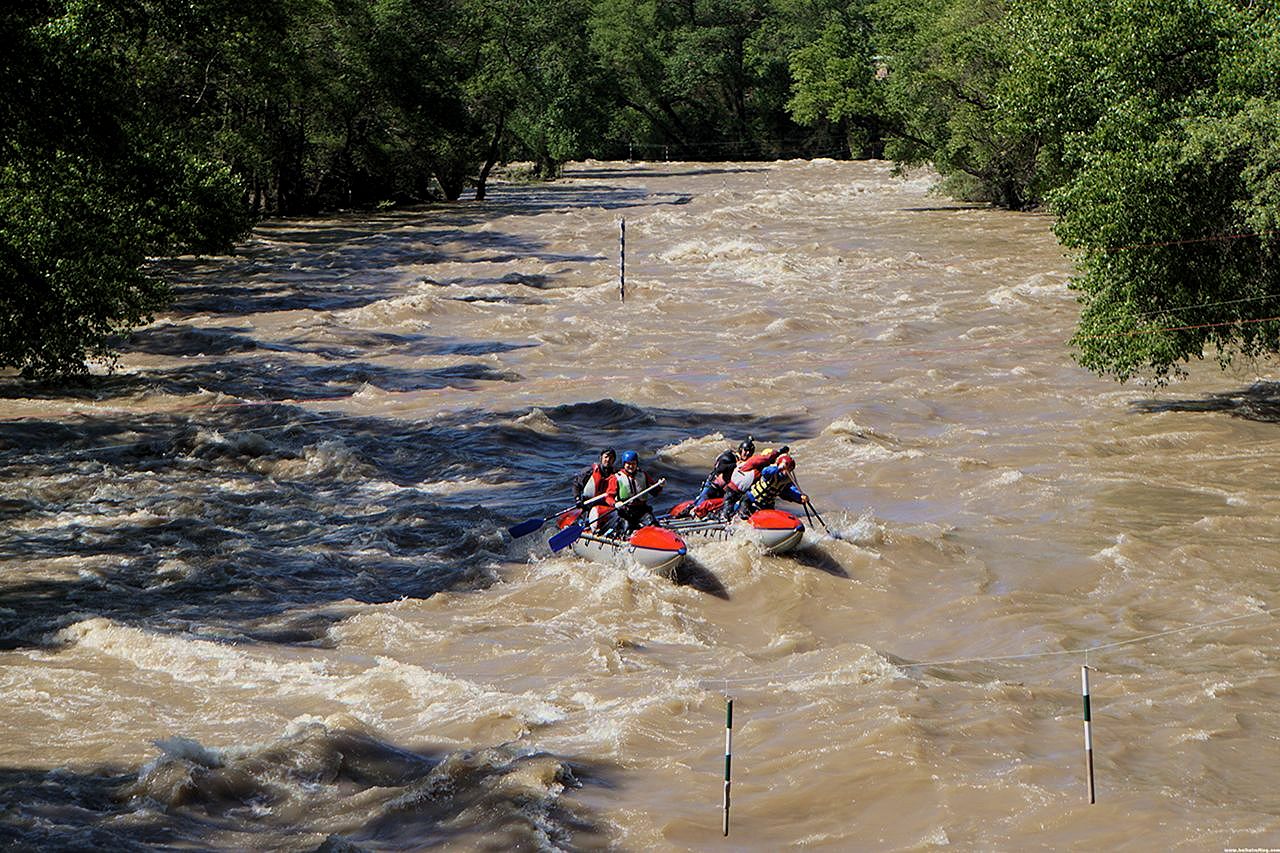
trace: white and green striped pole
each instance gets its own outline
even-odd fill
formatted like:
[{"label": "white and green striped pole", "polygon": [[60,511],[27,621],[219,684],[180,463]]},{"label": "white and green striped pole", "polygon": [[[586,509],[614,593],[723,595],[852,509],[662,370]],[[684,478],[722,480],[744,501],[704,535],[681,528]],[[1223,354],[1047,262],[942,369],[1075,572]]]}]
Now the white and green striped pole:
[{"label": "white and green striped pole", "polygon": [[625,301],[625,218],[620,218],[620,244],[619,267],[619,288],[620,301]]},{"label": "white and green striped pole", "polygon": [[726,697],[726,723],[724,777],[723,804],[723,836],[728,837],[729,831],[730,787],[732,740],[732,716],[733,702],[732,698]]},{"label": "white and green striped pole", "polygon": [[1081,666],[1082,689],[1084,724],[1084,741],[1087,777],[1087,784],[1088,800],[1090,804],[1095,803],[1094,771],[1089,681],[1089,668],[1087,664]]}]

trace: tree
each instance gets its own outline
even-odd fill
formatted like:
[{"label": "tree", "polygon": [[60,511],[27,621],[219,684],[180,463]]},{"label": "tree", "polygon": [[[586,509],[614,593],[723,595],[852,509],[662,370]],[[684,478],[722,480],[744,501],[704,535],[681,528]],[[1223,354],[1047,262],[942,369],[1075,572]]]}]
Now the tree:
[{"label": "tree", "polygon": [[[1234,355],[1280,352],[1279,232],[1280,228],[1280,3],[1239,0],[923,0],[877,0],[826,7],[823,30],[791,55],[795,80],[791,108],[804,121],[872,116],[881,123],[886,155],[905,165],[932,164],[953,194],[1015,208],[1049,203],[1057,216],[1055,232],[1078,260],[1073,282],[1084,308],[1074,343],[1082,365],[1123,380],[1144,371],[1160,382],[1211,347],[1224,365]],[[882,65],[886,76],[880,85],[867,82],[870,61]]]},{"label": "tree", "polygon": [[813,125],[825,120],[841,127],[851,152],[855,154],[877,155],[883,153],[883,84],[887,71],[875,54],[871,21],[862,1],[828,4],[803,0],[787,7],[789,25],[799,31],[789,58],[792,94],[787,106],[793,117],[801,124]]},{"label": "tree", "polygon": [[1042,200],[1044,189],[1038,170],[1041,139],[1012,117],[1002,104],[1013,47],[1007,20],[1007,4],[1001,0],[878,0],[872,8],[877,48],[887,71],[883,98],[887,156],[907,166],[929,163],[944,176],[944,188],[965,199],[986,201],[1014,209],[1034,206]]},{"label": "tree", "polygon": [[601,68],[591,52],[587,23],[590,16],[590,0],[522,0],[521,30],[502,38],[508,46],[505,56],[513,67],[519,94],[507,122],[513,142],[512,156],[534,159],[538,174],[549,177],[559,173],[560,166],[565,160],[588,156],[605,133],[610,102]]},{"label": "tree", "polygon": [[588,153],[588,142],[601,131],[603,112],[599,76],[589,49],[586,23],[590,8],[587,0],[477,0],[472,14],[480,24],[475,54],[461,85],[468,111],[479,118],[484,134],[479,137],[485,156],[476,182],[478,199],[484,197],[484,181],[497,158],[503,154],[533,159],[537,176],[553,177],[564,160]]},{"label": "tree", "polygon": [[801,132],[785,111],[790,86],[787,61],[793,46],[788,23],[793,17],[782,2],[751,0],[596,0],[590,22],[590,46],[617,100],[607,135],[617,151],[631,143],[669,148],[680,156],[723,158],[773,156],[802,147],[793,141]]},{"label": "tree", "polygon": [[226,168],[184,147],[151,119],[133,84],[132,53],[142,20],[137,7],[118,4],[19,2],[0,10],[0,72],[10,92],[0,108],[0,133],[4,155],[0,162],[0,366],[17,367],[30,377],[84,372],[86,359],[108,357],[110,336],[146,320],[164,301],[165,285],[141,271],[147,257],[189,251],[211,251],[228,247],[249,225],[241,205],[241,188]]},{"label": "tree", "polygon": [[1225,366],[1235,353],[1256,354],[1280,351],[1280,104],[1280,12],[1275,3],[1238,3],[1227,0],[1154,4],[1140,0],[1057,0],[1021,6],[1015,29],[1025,35],[1013,66],[1010,104],[1025,115],[1036,111],[1044,137],[1055,139],[1043,170],[1062,177],[1049,197],[1057,219],[1054,232],[1076,255],[1077,273],[1072,282],[1084,306],[1074,342],[1082,365],[1123,380],[1146,371],[1161,383],[1210,346]]}]

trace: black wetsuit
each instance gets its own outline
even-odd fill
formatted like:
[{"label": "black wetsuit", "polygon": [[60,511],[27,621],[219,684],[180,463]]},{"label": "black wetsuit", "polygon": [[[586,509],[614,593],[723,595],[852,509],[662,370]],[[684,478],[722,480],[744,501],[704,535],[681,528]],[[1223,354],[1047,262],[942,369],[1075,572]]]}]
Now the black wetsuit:
[{"label": "black wetsuit", "polygon": [[731,449],[721,453],[714,462],[712,470],[704,482],[702,491],[694,501],[695,506],[710,498],[723,496],[725,485],[730,482],[739,460],[735,452]]}]

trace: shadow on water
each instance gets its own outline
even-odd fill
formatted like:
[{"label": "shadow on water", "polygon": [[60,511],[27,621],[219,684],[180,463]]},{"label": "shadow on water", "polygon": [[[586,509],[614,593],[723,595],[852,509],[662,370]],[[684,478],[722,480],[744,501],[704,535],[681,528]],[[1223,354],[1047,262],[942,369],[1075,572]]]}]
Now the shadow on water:
[{"label": "shadow on water", "polygon": [[791,552],[786,556],[791,560],[805,567],[817,569],[833,576],[848,579],[852,576],[831,554],[820,548],[812,545],[808,545]]},{"label": "shadow on water", "polygon": [[108,850],[197,849],[224,850],[276,848],[349,851],[370,843],[381,849],[414,849],[455,844],[476,845],[491,849],[604,848],[608,842],[601,822],[582,805],[566,802],[560,791],[584,787],[615,787],[616,768],[500,746],[449,752],[415,750],[389,743],[365,732],[313,724],[265,745],[215,751],[183,738],[159,743],[163,755],[138,769],[108,767],[86,772],[24,768],[0,768],[0,845],[8,849]]},{"label": "shadow on water", "polygon": [[900,212],[910,212],[943,213],[947,212],[988,211],[997,209],[992,204],[954,204],[952,205],[930,206],[915,206],[899,208]]},{"label": "shadow on water", "polygon": [[466,303],[508,304],[519,305],[537,305],[546,304],[547,300],[535,297],[529,297],[498,294],[483,294],[479,295],[469,295],[452,298],[456,301]]},{"label": "shadow on water", "polygon": [[[565,183],[498,185],[488,201],[471,207],[470,211],[478,214],[487,210],[507,215],[537,215],[575,209],[592,208],[607,210],[624,210],[629,208],[687,204],[692,198],[687,194],[664,192],[652,192],[644,188],[601,185],[582,186]],[[569,180],[578,177],[596,177],[571,170],[563,176]],[[460,224],[474,224],[474,220],[454,220]],[[654,176],[652,171],[641,173]],[[458,213],[468,212],[466,207]]]},{"label": "shadow on water", "polygon": [[259,402],[303,401],[350,397],[367,385],[392,393],[446,388],[471,389],[483,381],[517,382],[520,375],[482,363],[464,363],[433,369],[402,368],[361,361],[346,361],[336,364],[305,364],[282,355],[189,364],[174,368],[90,377],[75,385],[0,384],[0,399],[57,399],[66,398],[101,401],[152,394],[183,396],[215,390],[244,401]]},{"label": "shadow on water", "polygon": [[1249,420],[1270,423],[1280,423],[1280,382],[1263,382],[1256,383],[1240,391],[1212,394],[1200,399],[1168,400],[1138,400],[1131,403],[1131,408],[1139,412],[1150,414],[1169,412],[1203,412],[1222,413]]},{"label": "shadow on water", "polygon": [[250,336],[251,327],[206,327],[167,323],[134,332],[118,343],[123,351],[179,357],[224,356],[255,351],[310,354],[333,360],[345,360],[391,356],[414,357],[453,355],[477,356],[504,353],[538,346],[532,343],[509,343],[494,341],[473,341],[415,333],[397,333],[335,327],[316,332],[314,338],[298,335],[280,342],[264,342]]},{"label": "shadow on water", "polygon": [[[58,629],[97,616],[148,630],[189,633],[222,641],[327,645],[330,626],[350,613],[349,601],[379,603],[451,590],[480,589],[495,581],[499,564],[524,557],[507,539],[504,528],[531,515],[548,515],[570,502],[570,477],[605,445],[641,450],[649,473],[669,480],[659,511],[695,492],[706,472],[652,456],[652,449],[711,431],[799,439],[812,430],[802,418],[764,418],[663,408],[643,408],[603,400],[550,408],[494,412],[478,409],[436,414],[423,420],[318,413],[278,404],[147,414],[112,413],[66,420],[29,419],[0,423],[0,514],[0,649],[58,643]],[[715,595],[724,590],[717,578],[695,570],[687,583]]]},{"label": "shadow on water", "polygon": [[[155,262],[151,271],[172,283],[174,303],[167,313],[179,317],[207,314],[226,316],[299,310],[330,311],[358,308],[402,295],[415,283],[413,268],[442,263],[503,264],[529,260],[545,263],[594,263],[605,259],[604,255],[556,252],[542,242],[502,231],[473,229],[503,217],[536,215],[582,208],[619,209],[688,202],[688,198],[670,200],[642,189],[603,186],[533,185],[503,187],[490,202],[431,207],[385,214],[347,214],[338,219],[278,220],[259,225],[253,240],[234,257],[199,258],[187,257]],[[554,280],[528,282],[533,288],[546,289],[556,286]]]},{"label": "shadow on water", "polygon": [[122,351],[181,357],[204,356],[222,356],[259,350],[284,352],[293,350],[289,347],[262,342],[251,336],[252,328],[247,326],[235,327],[204,327],[167,323],[162,325],[136,331],[114,343]]},{"label": "shadow on water", "polygon": [[687,586],[704,593],[726,600],[730,600],[730,593],[721,580],[706,566],[691,556],[687,556],[683,563],[676,567],[671,574],[671,581],[679,586]]}]

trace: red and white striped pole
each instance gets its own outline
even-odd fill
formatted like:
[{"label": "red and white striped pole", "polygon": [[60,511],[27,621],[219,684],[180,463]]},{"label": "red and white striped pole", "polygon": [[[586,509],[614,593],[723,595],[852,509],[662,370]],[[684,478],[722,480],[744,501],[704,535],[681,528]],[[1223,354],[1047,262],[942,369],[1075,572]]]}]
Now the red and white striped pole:
[{"label": "red and white striped pole", "polygon": [[1081,666],[1082,689],[1084,724],[1084,742],[1086,763],[1088,800],[1091,805],[1095,802],[1094,770],[1089,681],[1089,668],[1087,664]]},{"label": "red and white striped pole", "polygon": [[725,746],[724,781],[723,798],[723,836],[728,837],[729,833],[730,787],[732,742],[732,716],[733,702],[732,698],[726,697],[726,723]]}]

